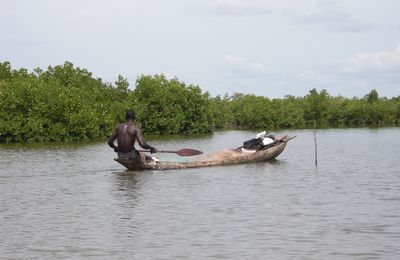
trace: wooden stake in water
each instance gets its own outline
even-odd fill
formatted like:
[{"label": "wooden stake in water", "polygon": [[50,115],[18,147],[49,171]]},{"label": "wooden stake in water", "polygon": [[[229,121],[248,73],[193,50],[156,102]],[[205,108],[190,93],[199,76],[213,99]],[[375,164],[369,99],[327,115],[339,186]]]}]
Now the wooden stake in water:
[{"label": "wooden stake in water", "polygon": [[317,147],[316,132],[316,122],[314,119],[314,136],[315,152],[315,165],[317,168]]}]

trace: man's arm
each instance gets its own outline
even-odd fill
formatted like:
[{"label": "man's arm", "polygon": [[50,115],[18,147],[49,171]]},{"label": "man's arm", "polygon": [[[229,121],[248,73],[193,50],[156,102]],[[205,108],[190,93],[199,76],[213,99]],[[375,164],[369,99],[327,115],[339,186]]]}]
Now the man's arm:
[{"label": "man's arm", "polygon": [[150,149],[151,154],[152,153],[156,153],[157,151],[157,149],[152,146],[148,145],[144,140],[143,134],[142,134],[141,130],[137,128],[135,132],[136,132],[136,139],[141,147],[145,149]]},{"label": "man's arm", "polygon": [[117,129],[115,129],[112,134],[108,139],[108,145],[112,148],[113,148],[115,152],[118,152],[118,148],[119,147],[115,146],[114,141],[117,137]]}]

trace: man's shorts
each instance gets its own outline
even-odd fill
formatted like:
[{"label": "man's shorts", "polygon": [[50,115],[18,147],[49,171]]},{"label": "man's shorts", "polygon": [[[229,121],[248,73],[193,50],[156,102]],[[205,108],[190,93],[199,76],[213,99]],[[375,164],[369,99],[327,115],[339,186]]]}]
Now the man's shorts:
[{"label": "man's shorts", "polygon": [[118,152],[118,157],[120,158],[124,158],[133,159],[140,158],[139,152],[135,150],[133,150],[133,151],[125,153],[121,152]]}]

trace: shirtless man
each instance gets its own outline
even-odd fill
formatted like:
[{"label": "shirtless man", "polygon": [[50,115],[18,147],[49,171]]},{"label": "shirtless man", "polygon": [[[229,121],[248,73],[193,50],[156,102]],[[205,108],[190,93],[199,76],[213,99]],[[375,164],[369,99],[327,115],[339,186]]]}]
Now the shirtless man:
[{"label": "shirtless man", "polygon": [[[135,150],[134,146],[136,139],[140,146],[145,149],[150,149],[150,153],[156,153],[157,149],[147,144],[144,140],[143,135],[140,129],[134,125],[135,116],[135,112],[132,110],[126,110],[126,118],[127,122],[119,125],[108,139],[108,143],[110,147],[114,149],[114,151],[118,153],[118,157],[123,158],[139,158],[139,152]],[[118,146],[115,147],[114,140],[117,139]]]}]

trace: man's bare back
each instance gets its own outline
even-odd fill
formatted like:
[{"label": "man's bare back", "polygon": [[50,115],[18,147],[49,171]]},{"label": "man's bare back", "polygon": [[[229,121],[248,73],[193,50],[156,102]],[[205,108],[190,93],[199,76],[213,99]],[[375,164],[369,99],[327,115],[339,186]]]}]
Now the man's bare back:
[{"label": "man's bare back", "polygon": [[133,124],[127,123],[123,123],[118,126],[116,130],[117,136],[116,136],[118,144],[118,152],[122,152],[126,153],[131,151],[134,149],[134,145],[137,137],[136,137],[138,130]]},{"label": "man's bare back", "polygon": [[[136,140],[141,147],[145,149],[150,149],[150,152],[153,153],[157,152],[157,149],[147,144],[144,140],[143,134],[139,128],[134,125],[133,121],[135,118],[134,112],[132,110],[128,110],[126,113],[127,122],[119,125],[117,127],[110,137],[109,136],[108,142],[109,146],[114,149],[115,152],[122,153],[129,153],[134,151],[134,147]],[[115,147],[114,140],[117,139],[118,146]]]}]

